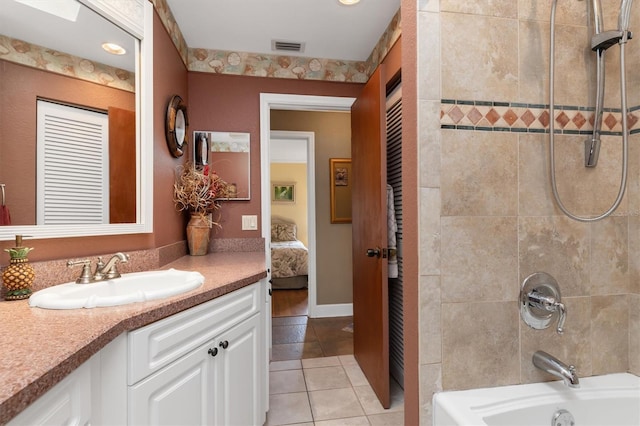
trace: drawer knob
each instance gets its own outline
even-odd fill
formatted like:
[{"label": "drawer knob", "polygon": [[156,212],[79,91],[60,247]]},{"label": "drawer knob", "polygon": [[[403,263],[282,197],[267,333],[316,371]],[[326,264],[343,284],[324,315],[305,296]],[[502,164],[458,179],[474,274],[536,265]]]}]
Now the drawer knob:
[{"label": "drawer knob", "polygon": [[225,341],[220,342],[219,346],[223,349],[227,349],[228,345],[229,347],[229,342],[225,340]]},{"label": "drawer knob", "polygon": [[210,348],[207,353],[213,357],[215,357],[218,353],[218,348]]}]

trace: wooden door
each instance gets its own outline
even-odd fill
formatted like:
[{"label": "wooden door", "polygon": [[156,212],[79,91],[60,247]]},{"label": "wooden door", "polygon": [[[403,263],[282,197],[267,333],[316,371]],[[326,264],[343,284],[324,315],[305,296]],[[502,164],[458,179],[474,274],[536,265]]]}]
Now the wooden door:
[{"label": "wooden door", "polygon": [[109,121],[109,157],[110,193],[110,223],[136,223],[136,125],[135,112],[114,107],[110,107],[108,111]]},{"label": "wooden door", "polygon": [[351,108],[352,141],[352,203],[354,348],[355,357],[384,408],[390,407],[389,370],[388,298],[386,246],[387,242],[386,187],[386,161],[385,126],[383,69],[381,65],[367,83],[362,93]]}]

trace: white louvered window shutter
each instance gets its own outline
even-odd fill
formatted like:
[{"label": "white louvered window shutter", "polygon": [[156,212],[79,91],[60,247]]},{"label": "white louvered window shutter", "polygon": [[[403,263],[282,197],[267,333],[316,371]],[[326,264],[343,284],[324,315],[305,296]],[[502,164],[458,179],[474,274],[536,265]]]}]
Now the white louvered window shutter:
[{"label": "white louvered window shutter", "polygon": [[108,118],[107,114],[59,104],[38,99],[37,110],[37,194],[37,225],[109,224],[109,197]]}]

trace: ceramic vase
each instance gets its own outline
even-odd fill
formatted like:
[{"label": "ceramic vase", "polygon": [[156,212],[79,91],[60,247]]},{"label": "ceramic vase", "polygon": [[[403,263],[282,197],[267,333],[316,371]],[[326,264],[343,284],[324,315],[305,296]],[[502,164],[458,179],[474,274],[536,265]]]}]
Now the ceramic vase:
[{"label": "ceramic vase", "polygon": [[210,226],[206,216],[202,214],[192,213],[189,221],[187,225],[187,237],[189,252],[189,254],[195,256],[208,254],[208,252],[210,237]]},{"label": "ceramic vase", "polygon": [[5,296],[5,300],[19,300],[29,298],[32,292],[32,287],[35,277],[35,272],[33,268],[30,264],[28,258],[21,256],[14,257],[14,253],[10,252],[11,257],[10,263],[4,270],[2,274],[3,285],[6,291]]}]

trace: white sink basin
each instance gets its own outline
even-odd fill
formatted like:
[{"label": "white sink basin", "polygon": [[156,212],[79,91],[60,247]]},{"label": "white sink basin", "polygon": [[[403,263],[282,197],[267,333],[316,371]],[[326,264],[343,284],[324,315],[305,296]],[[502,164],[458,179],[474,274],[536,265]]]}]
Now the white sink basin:
[{"label": "white sink basin", "polygon": [[78,284],[74,282],[66,283],[50,287],[33,293],[29,299],[29,306],[49,309],[69,309],[103,307],[121,305],[164,298],[187,292],[200,287],[204,281],[204,276],[197,271],[182,271],[173,269],[123,274],[120,278],[87,284]]}]

